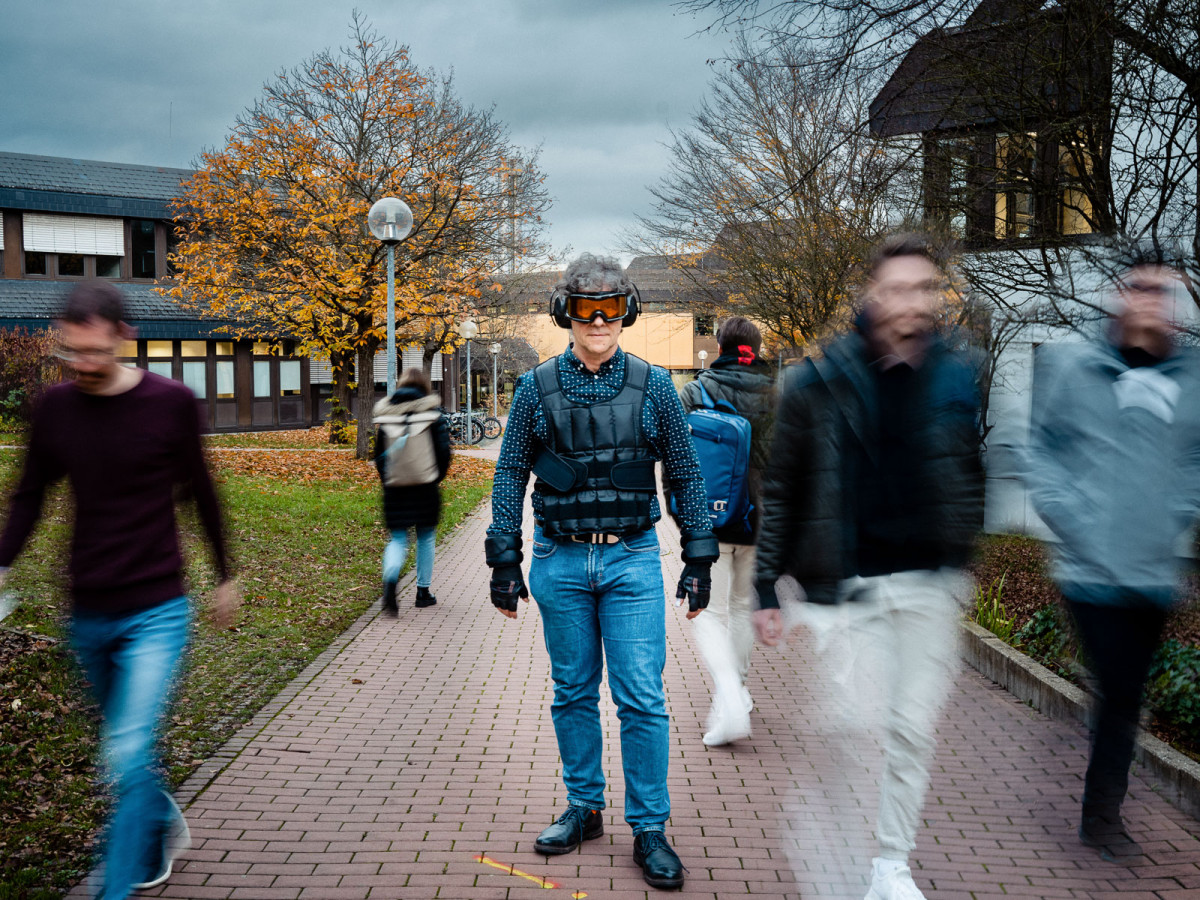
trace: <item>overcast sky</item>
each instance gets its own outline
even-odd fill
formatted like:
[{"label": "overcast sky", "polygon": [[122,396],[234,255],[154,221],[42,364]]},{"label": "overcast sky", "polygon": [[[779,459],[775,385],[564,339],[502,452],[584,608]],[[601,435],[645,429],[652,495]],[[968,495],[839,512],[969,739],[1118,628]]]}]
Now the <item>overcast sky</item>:
[{"label": "overcast sky", "polygon": [[666,171],[668,128],[686,126],[713,73],[707,62],[725,52],[725,37],[697,34],[702,23],[676,11],[669,0],[403,0],[190,0],[186,4],[159,0],[0,0],[0,83],[7,85],[0,111],[0,150],[110,161],[185,167],[193,165],[202,149],[222,146],[236,115],[258,96],[264,82],[321,49],[346,45],[351,11],[357,7],[384,36],[409,46],[416,65],[454,71],[459,96],[475,106],[494,106],[519,146],[542,146],[542,162],[553,203],[549,237],[555,248],[618,253],[620,230],[649,209],[648,187]]}]

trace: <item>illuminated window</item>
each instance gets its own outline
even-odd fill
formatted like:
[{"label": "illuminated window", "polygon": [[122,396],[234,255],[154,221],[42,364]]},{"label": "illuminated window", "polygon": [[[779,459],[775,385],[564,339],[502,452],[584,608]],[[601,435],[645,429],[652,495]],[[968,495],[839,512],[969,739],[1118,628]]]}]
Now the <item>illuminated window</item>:
[{"label": "illuminated window", "polygon": [[995,198],[995,236],[999,239],[1023,238],[1033,235],[1035,224],[1033,178],[1036,155],[1036,135],[1032,133],[1018,133],[996,136],[996,163],[997,178]]},{"label": "illuminated window", "polygon": [[207,343],[204,341],[188,340],[180,341],[181,351],[181,356],[186,357],[207,357]]},{"label": "illuminated window", "polygon": [[215,352],[217,356],[232,356],[234,353],[234,345],[232,341],[217,341],[215,344]]},{"label": "illuminated window", "polygon": [[169,340],[148,340],[146,343],[148,357],[173,357],[173,342]]}]

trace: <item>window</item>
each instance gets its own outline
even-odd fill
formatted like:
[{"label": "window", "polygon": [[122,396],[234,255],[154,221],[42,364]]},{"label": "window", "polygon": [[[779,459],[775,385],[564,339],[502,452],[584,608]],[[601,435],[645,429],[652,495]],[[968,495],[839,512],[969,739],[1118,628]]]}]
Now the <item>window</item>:
[{"label": "window", "polygon": [[218,341],[214,343],[215,349],[216,356],[230,356],[234,355],[234,345],[232,341]]},{"label": "window", "polygon": [[166,275],[171,276],[176,275],[177,269],[171,258],[178,252],[178,247],[179,241],[174,225],[167,225],[165,230],[166,232]]},{"label": "window", "polygon": [[129,359],[136,359],[138,354],[137,340],[125,340],[122,343],[118,352],[118,357]]},{"label": "window", "polygon": [[1090,153],[1081,140],[1059,145],[1059,170],[1061,187],[1059,197],[1059,232],[1064,235],[1087,234],[1094,232],[1093,207],[1091,197],[1085,189],[1085,184],[1092,181],[1093,161]]},{"label": "window", "polygon": [[186,357],[198,357],[203,358],[207,356],[207,342],[199,340],[184,340],[180,342],[181,356]]},{"label": "window", "polygon": [[150,360],[147,364],[147,370],[168,379],[172,378],[172,362],[168,360]]},{"label": "window", "polygon": [[999,239],[1023,238],[1032,236],[1035,227],[1034,188],[1033,178],[1036,153],[1036,135],[1030,132],[996,136],[996,147],[995,236]]},{"label": "window", "polygon": [[47,254],[43,252],[36,252],[26,251],[24,255],[24,270],[26,275],[47,275]]},{"label": "window", "polygon": [[152,279],[156,277],[155,223],[151,220],[131,220],[131,236],[132,278]]},{"label": "window", "polygon": [[270,377],[270,361],[264,360],[255,360],[253,363],[253,389],[255,398],[271,398]]},{"label": "window", "polygon": [[169,358],[173,357],[173,342],[169,340],[148,340],[146,343],[148,357],[164,357]]},{"label": "window", "polygon": [[1099,183],[1093,176],[1093,154],[1079,139],[1060,144],[1057,137],[1031,132],[958,135],[925,139],[925,213],[929,223],[972,246],[992,245],[998,242],[1077,235],[1095,232],[1094,206]]},{"label": "window", "polygon": [[268,342],[257,341],[253,343],[253,355],[270,355],[272,351],[272,345]]},{"label": "window", "polygon": [[205,399],[207,395],[207,364],[202,361],[184,361],[182,365],[182,380],[185,385],[192,390],[198,399]]},{"label": "window", "polygon": [[953,237],[963,239],[967,237],[971,224],[971,199],[970,178],[975,146],[972,138],[949,138],[929,145],[926,176],[929,187],[929,193],[926,199],[926,214]]},{"label": "window", "polygon": [[116,279],[121,277],[121,256],[103,255],[96,257],[96,271],[97,277],[104,278],[112,278]]},{"label": "window", "polygon": [[221,399],[231,399],[235,397],[234,384],[234,361],[217,361],[216,366],[216,398]]},{"label": "window", "polygon": [[280,396],[299,396],[301,386],[301,365],[299,360],[284,360],[279,363],[280,377]]},{"label": "window", "polygon": [[85,257],[80,254],[66,254],[60,253],[57,257],[57,272],[59,276],[78,277],[83,277],[85,273],[84,270],[84,263]]},{"label": "window", "polygon": [[700,336],[712,336],[714,333],[715,317],[711,315],[696,315],[694,318],[694,334]]}]

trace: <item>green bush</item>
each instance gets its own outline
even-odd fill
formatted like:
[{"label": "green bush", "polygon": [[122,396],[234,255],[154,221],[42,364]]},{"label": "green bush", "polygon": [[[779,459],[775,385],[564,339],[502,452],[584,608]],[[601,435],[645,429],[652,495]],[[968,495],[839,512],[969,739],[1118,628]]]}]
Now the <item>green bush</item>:
[{"label": "green bush", "polygon": [[1147,702],[1160,721],[1179,732],[1194,744],[1200,740],[1200,647],[1185,645],[1174,639],[1163,642],[1152,661],[1147,688]]}]

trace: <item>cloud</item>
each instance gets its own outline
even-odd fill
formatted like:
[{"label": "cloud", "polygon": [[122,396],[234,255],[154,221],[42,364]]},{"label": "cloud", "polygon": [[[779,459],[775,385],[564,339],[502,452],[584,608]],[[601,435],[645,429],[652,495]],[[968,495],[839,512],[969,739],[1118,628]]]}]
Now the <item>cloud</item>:
[{"label": "cloud", "polygon": [[[479,0],[435,2],[360,0],[358,7],[384,37],[408,45],[417,65],[455,73],[456,92],[469,104],[494,108],[520,145],[542,147],[548,189],[558,202],[549,215],[552,243],[612,252],[619,231],[649,206],[646,188],[665,172],[667,126],[682,127],[703,95],[710,74],[705,61],[720,55],[725,46],[714,35],[695,35],[699,23],[676,13],[670,0]],[[193,0],[189,4],[153,3],[148,0],[61,0],[10,6],[0,38],[0,78],[10,86],[0,118],[0,150],[173,166],[193,165],[202,149],[222,145],[237,115],[256,99],[264,82],[324,48],[346,45],[352,7],[318,0]]]}]

